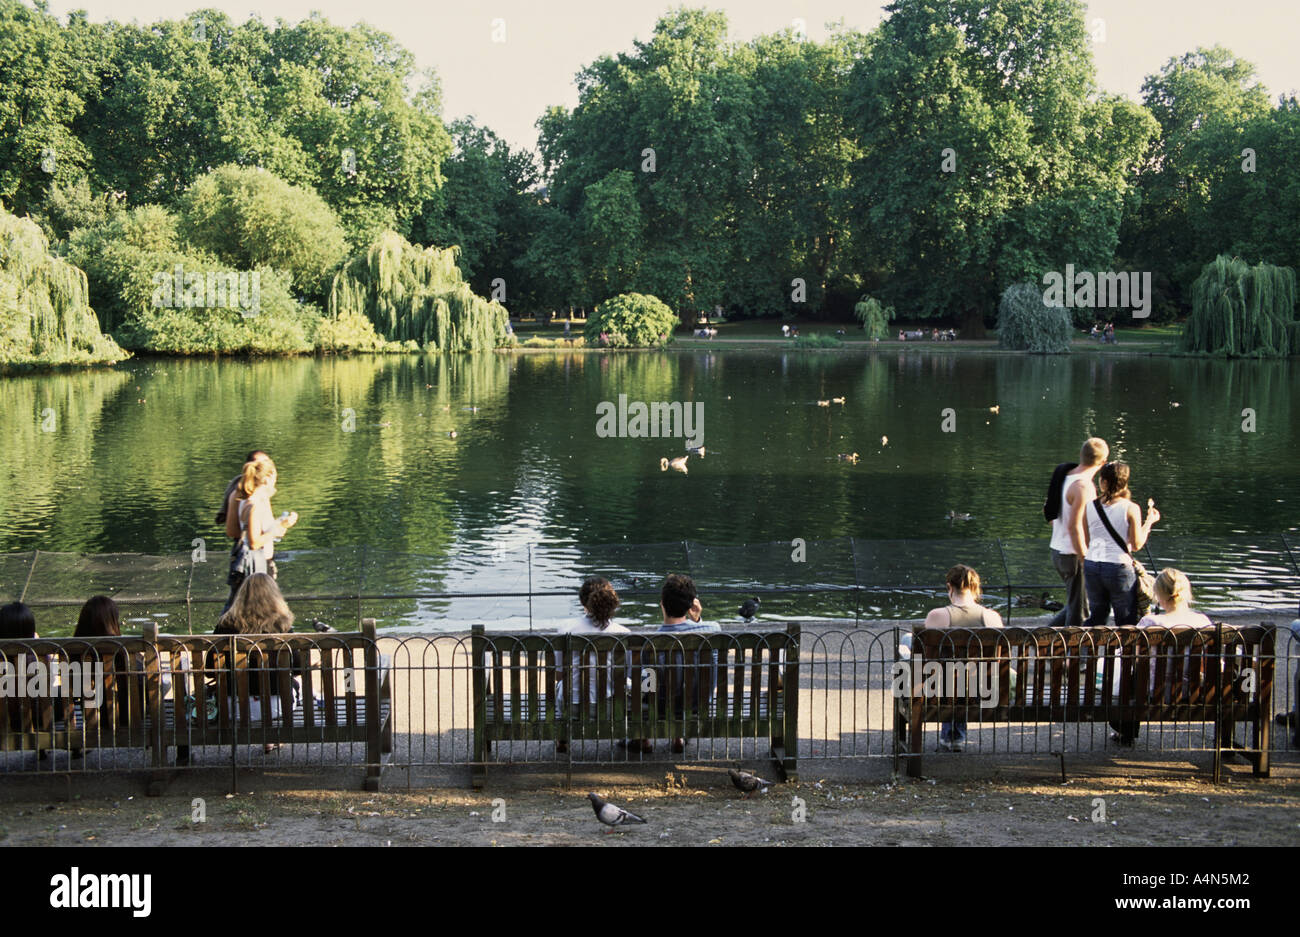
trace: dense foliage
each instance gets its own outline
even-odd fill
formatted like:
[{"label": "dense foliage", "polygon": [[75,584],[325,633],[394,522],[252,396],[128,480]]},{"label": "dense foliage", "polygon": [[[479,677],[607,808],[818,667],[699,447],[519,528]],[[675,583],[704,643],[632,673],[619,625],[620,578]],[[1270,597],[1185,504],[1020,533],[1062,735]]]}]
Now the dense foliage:
[{"label": "dense foliage", "polygon": [[104,224],[76,230],[69,241],[69,258],[86,271],[91,283],[91,300],[103,322],[125,347],[177,354],[216,353],[299,353],[314,349],[320,317],[319,310],[294,298],[290,275],[267,267],[255,270],[239,269],[217,256],[185,243],[180,236],[177,216],[160,206],[144,206],[114,215]]},{"label": "dense foliage", "polygon": [[335,213],[313,190],[290,185],[268,172],[227,164],[197,179],[179,201],[180,233],[194,247],[208,251],[236,269],[272,268],[288,274],[296,291],[323,302],[333,276],[345,256],[344,233]]},{"label": "dense foliage", "polygon": [[329,314],[333,320],[352,314],[366,316],[379,334],[391,341],[410,341],[429,351],[461,351],[488,350],[508,343],[507,316],[504,307],[474,294],[456,266],[456,249],[419,248],[392,231],[381,234],[365,251],[355,256],[335,278],[329,299]]},{"label": "dense foliage", "polygon": [[0,206],[0,362],[53,364],[74,363],[86,364],[113,361],[128,357],[126,352],[100,331],[100,325],[88,302],[87,280],[83,271],[50,253],[47,238],[33,221],[16,217]]},{"label": "dense foliage", "polygon": [[[1300,265],[1300,102],[1290,94],[1273,105],[1250,64],[1218,45],[1174,57],[1144,82],[1141,103],[1099,92],[1082,0],[895,0],[868,34],[837,26],[819,42],[787,30],[737,43],[722,12],[679,8],[658,19],[650,35],[589,63],[576,74],[577,105],[549,108],[537,121],[539,162],[470,118],[443,124],[435,74],[420,72],[397,38],[364,25],[340,28],[316,13],[299,22],[235,21],[214,9],[148,24],[53,17],[42,1],[0,0],[0,199],[41,226],[56,252],[85,267],[91,303],[107,329],[132,328],[132,343],[170,334],[167,347],[299,349],[311,334],[322,348],[391,347],[391,341],[483,348],[500,340],[495,312],[476,319],[473,294],[520,312],[587,308],[625,292],[659,296],[683,321],[698,313],[851,319],[864,292],[907,318],[961,319],[966,335],[979,335],[1008,286],[1064,269],[1150,272],[1153,323],[1191,312],[1193,280],[1219,253],[1283,267]],[[168,313],[144,312],[128,285],[171,263],[221,264],[232,271],[272,270],[286,301],[325,305],[345,264],[352,280],[378,277],[373,248],[388,231],[431,255],[457,264],[465,295],[418,311],[408,295],[361,298],[313,332],[312,307],[271,304],[295,322],[267,341],[253,333],[204,338]],[[362,320],[387,322],[373,335]]]},{"label": "dense foliage", "polygon": [[1275,357],[1300,352],[1300,322],[1296,318],[1296,279],[1294,270],[1262,263],[1252,267],[1240,259],[1220,256],[1206,266],[1192,286],[1193,312],[1184,325],[1180,346],[1186,351],[1238,356]]},{"label": "dense foliage", "polygon": [[637,293],[626,293],[611,298],[599,304],[589,317],[584,330],[585,345],[601,347],[650,347],[664,345],[671,341],[679,319],[668,306],[656,297]]},{"label": "dense foliage", "polygon": [[1069,353],[1073,334],[1073,327],[1068,308],[1046,304],[1041,287],[1031,282],[1022,282],[1008,287],[1003,293],[1000,301],[997,327],[1000,348],[1055,354]]}]

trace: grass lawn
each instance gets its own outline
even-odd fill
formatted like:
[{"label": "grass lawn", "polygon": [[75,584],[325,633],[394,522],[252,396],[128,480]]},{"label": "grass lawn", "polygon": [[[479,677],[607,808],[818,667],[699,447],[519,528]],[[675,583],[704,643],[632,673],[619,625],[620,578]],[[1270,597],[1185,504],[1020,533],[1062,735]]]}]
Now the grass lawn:
[{"label": "grass lawn", "polygon": [[[769,318],[765,319],[734,319],[709,325],[718,331],[714,339],[696,339],[692,328],[680,327],[675,334],[675,341],[694,344],[726,345],[732,342],[748,344],[760,341],[781,344],[791,343],[781,333],[782,323],[797,327],[801,336],[824,335],[836,337],[850,346],[870,344],[858,322],[831,322]],[[1182,325],[1174,323],[1132,328],[1119,326],[1117,345],[1103,345],[1092,340],[1080,329],[1072,346],[1076,352],[1098,352],[1132,351],[1166,353],[1174,350]],[[988,337],[980,341],[932,342],[928,340],[900,343],[893,337],[879,343],[937,350],[990,350],[996,346],[996,330],[989,330]],[[564,318],[545,325],[539,320],[528,322],[511,321],[520,342],[536,336],[553,340],[564,337]],[[898,329],[930,328],[925,322],[891,322],[891,335],[896,336]],[[582,336],[586,321],[574,319],[571,323],[571,336]]]}]

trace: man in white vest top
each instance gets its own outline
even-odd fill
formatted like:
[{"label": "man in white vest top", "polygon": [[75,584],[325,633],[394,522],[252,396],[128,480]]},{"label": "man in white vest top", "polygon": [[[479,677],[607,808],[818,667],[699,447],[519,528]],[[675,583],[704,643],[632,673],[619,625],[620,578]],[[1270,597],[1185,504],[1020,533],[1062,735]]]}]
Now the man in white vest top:
[{"label": "man in white vest top", "polygon": [[1086,506],[1097,496],[1093,478],[1109,457],[1108,443],[1095,436],[1085,441],[1080,451],[1080,463],[1072,466],[1067,463],[1058,466],[1049,488],[1044,514],[1052,527],[1051,552],[1053,564],[1066,585],[1067,601],[1064,608],[1053,617],[1051,626],[1079,627],[1087,619],[1089,612],[1084,580],[1083,564],[1088,545],[1087,532],[1084,519]]}]

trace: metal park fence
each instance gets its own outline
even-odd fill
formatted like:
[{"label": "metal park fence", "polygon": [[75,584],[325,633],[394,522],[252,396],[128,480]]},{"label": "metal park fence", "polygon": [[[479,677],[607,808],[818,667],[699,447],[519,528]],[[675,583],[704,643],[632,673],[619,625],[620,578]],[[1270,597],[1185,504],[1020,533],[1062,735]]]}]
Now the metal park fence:
[{"label": "metal park fence", "polygon": [[[106,771],[177,772],[228,769],[236,786],[240,769],[287,771],[346,768],[391,787],[443,782],[448,768],[470,776],[521,764],[565,771],[581,766],[765,763],[780,745],[788,762],[857,761],[916,771],[940,757],[949,770],[961,758],[1051,757],[1066,763],[1077,754],[1207,759],[1216,770],[1236,757],[1294,762],[1295,715],[1300,701],[1300,626],[1218,624],[1208,629],[1056,629],[1013,626],[993,633],[950,629],[915,646],[910,626],[765,625],[713,634],[656,635],[647,630],[619,636],[492,632],[428,634],[361,633],[246,636],[157,636],[151,627],[143,638],[0,641],[3,669],[44,661],[51,675],[49,712],[9,682],[0,697],[0,773],[77,775]],[[966,721],[959,755],[944,735],[944,724]],[[965,690],[943,682],[960,671],[970,678]]]},{"label": "metal park fence", "polygon": [[[695,579],[709,621],[738,622],[736,607],[749,596],[761,598],[760,620],[863,622],[919,618],[944,595],[944,573],[958,561],[974,567],[982,576],[986,598],[1009,623],[1041,615],[1044,601],[1064,599],[1060,580],[1051,563],[1046,540],[838,540],[778,542],[728,546],[691,542],[574,547],[546,546],[488,549],[437,556],[385,551],[363,546],[277,553],[279,584],[300,619],[317,618],[337,624],[374,617],[388,630],[455,631],[479,622],[498,630],[545,630],[575,616],[577,587],[588,574],[608,577],[625,601],[619,619],[631,625],[656,623],[658,588],[667,572],[687,573]],[[0,594],[36,607],[42,633],[70,633],[77,609],[91,594],[110,594],[126,612],[130,631],[150,621],[172,634],[210,632],[228,595],[226,544],[196,540],[192,551],[167,555],[58,553],[35,551],[0,555]],[[1300,546],[1294,533],[1252,537],[1249,543],[1223,538],[1154,537],[1139,557],[1151,571],[1172,565],[1188,574],[1202,609],[1300,607]]]}]

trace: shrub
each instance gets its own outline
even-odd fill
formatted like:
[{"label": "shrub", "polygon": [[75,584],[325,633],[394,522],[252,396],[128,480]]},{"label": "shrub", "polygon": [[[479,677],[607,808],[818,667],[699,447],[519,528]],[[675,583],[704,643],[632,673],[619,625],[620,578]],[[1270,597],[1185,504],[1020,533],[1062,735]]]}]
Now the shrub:
[{"label": "shrub", "polygon": [[1065,307],[1047,305],[1039,287],[1031,281],[1012,285],[1004,291],[999,305],[998,332],[999,346],[1007,349],[1056,354],[1069,352],[1073,334],[1073,327],[1069,312]]},{"label": "shrub", "polygon": [[560,338],[554,339],[549,339],[538,336],[533,336],[521,343],[521,347],[536,348],[578,348],[585,347],[585,340],[581,336],[568,340]]},{"label": "shrub", "polygon": [[796,337],[793,342],[793,347],[800,349],[822,349],[843,347],[845,343],[836,336],[825,334],[816,333],[809,335]]},{"label": "shrub", "polygon": [[[104,224],[75,231],[69,240],[70,256],[87,270],[93,301],[100,303],[105,323],[123,345],[130,348],[177,354],[249,352],[257,353],[301,353],[314,349],[320,322],[320,311],[295,299],[289,274],[267,268],[254,271],[234,269],[202,250],[181,245],[175,217],[159,206],[145,206],[116,215]],[[232,273],[246,277],[245,284],[258,283],[256,314],[245,316],[239,307],[243,301],[227,295],[217,301],[206,293],[210,274],[226,275]],[[188,295],[187,275],[197,273],[204,286],[202,301],[195,303]],[[174,274],[181,267],[182,290],[174,290]]]},{"label": "shrub", "polygon": [[677,315],[659,299],[648,294],[625,293],[607,300],[600,304],[590,316],[584,329],[585,343],[589,346],[616,347],[654,347],[666,344],[672,340],[674,330],[679,323]]}]

